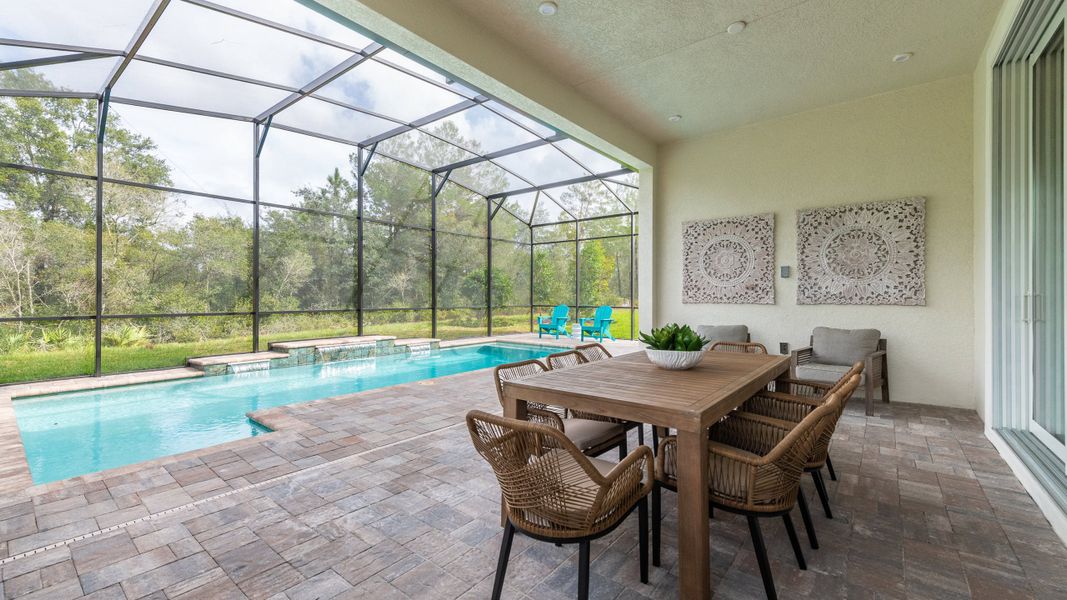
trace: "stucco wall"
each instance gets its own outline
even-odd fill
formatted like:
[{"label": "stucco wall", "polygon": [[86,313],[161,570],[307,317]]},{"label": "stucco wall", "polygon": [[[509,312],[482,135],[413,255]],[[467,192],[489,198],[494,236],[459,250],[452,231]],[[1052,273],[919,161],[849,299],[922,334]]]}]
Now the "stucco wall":
[{"label": "stucco wall", "polygon": [[[960,76],[761,123],[720,134],[661,147],[657,168],[655,212],[656,323],[676,321],[694,324],[748,324],[754,339],[776,351],[781,340],[795,348],[805,345],[812,327],[820,325],[850,328],[875,327],[889,340],[891,387],[895,400],[976,408],[973,183],[973,84],[970,76]],[[927,197],[927,307],[882,306],[796,306],[795,210],[804,208],[906,197]],[[794,266],[794,278],[776,278],[776,304],[772,306],[743,305],[681,304],[682,223],[689,220],[770,212],[776,214],[776,264]]]}]

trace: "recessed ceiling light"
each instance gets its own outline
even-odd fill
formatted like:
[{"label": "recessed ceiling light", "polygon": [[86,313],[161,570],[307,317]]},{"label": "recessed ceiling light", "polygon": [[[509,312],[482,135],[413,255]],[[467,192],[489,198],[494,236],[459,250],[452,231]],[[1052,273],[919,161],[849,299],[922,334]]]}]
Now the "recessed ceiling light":
[{"label": "recessed ceiling light", "polygon": [[737,34],[742,32],[747,27],[747,23],[744,21],[737,21],[727,25],[726,32],[730,34]]},{"label": "recessed ceiling light", "polygon": [[681,120],[682,118],[683,117],[679,114],[673,114],[668,117],[668,121],[673,122],[677,122]]},{"label": "recessed ceiling light", "polygon": [[558,10],[558,6],[556,2],[550,1],[546,1],[539,4],[538,10],[541,15],[548,16],[555,15]]},{"label": "recessed ceiling light", "polygon": [[892,61],[898,63],[902,63],[907,61],[912,58],[914,54],[910,52],[902,53],[893,56]]}]

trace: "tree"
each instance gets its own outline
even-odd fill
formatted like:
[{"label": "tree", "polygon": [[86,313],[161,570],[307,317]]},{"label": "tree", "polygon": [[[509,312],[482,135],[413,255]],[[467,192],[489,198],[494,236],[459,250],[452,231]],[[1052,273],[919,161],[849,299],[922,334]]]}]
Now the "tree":
[{"label": "tree", "polygon": [[608,255],[601,240],[591,240],[582,242],[579,258],[579,286],[582,304],[593,306],[604,304],[614,304],[615,299],[611,293],[611,277],[615,269],[615,262],[613,257]]},{"label": "tree", "polygon": [[[494,267],[492,271],[492,302],[494,306],[510,306],[514,300],[514,285],[511,277],[505,270]],[[481,302],[469,304],[471,306],[479,306],[484,304],[487,283],[486,278],[487,269],[473,270],[466,274],[459,286],[460,294],[466,298],[476,299],[481,295]]]},{"label": "tree", "polygon": [[575,277],[574,246],[573,242],[563,242],[561,243],[535,246],[533,272],[534,304],[541,305],[572,304],[575,302]]},{"label": "tree", "polygon": [[[0,214],[9,226],[4,248],[9,262],[0,269],[0,280],[5,291],[0,306],[5,315],[83,315],[93,313],[95,269],[94,265],[96,185],[91,181],[47,172],[3,168],[0,172]],[[96,159],[96,101],[65,98],[0,98],[0,161],[45,169],[94,175]],[[108,128],[109,142],[105,155],[112,177],[131,177],[156,185],[169,185],[169,172],[165,162],[152,154],[154,143],[125,129],[117,118],[112,118]],[[122,258],[126,246],[116,245],[117,235],[112,229],[121,224],[127,233],[158,221],[164,211],[163,192],[128,194],[125,188],[108,185],[105,203],[108,217],[103,234],[112,244],[108,263],[118,271],[129,271]],[[41,75],[25,70],[0,72],[0,86],[18,89],[53,89]],[[119,282],[133,284],[141,277],[111,277],[107,279],[116,283],[115,299],[128,295]],[[21,292],[10,283],[16,279],[21,280]],[[16,247],[22,255],[15,261]]]}]

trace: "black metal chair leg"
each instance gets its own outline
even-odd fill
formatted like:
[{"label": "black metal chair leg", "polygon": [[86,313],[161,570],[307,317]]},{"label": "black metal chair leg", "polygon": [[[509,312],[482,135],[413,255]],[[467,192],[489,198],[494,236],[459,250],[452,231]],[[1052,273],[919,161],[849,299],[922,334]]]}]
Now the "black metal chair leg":
[{"label": "black metal chair leg", "polygon": [[826,518],[832,519],[833,517],[829,502],[828,495],[822,475],[820,470],[813,470],[811,473],[814,483],[822,504]]},{"label": "black metal chair leg", "polygon": [[654,483],[652,494],[652,507],[651,512],[652,526],[652,564],[658,568],[660,564],[661,526],[661,490],[658,483]]},{"label": "black metal chair leg", "polygon": [[782,514],[782,516],[797,562],[799,569],[803,570],[807,570],[806,561],[793,523],[789,513]]},{"label": "black metal chair leg", "polygon": [[640,573],[640,581],[646,585],[649,580],[648,551],[648,517],[648,498],[642,498],[638,503],[639,537]]},{"label": "black metal chair leg", "polygon": [[829,456],[827,456],[826,461],[826,465],[831,481],[837,481],[837,477],[834,469],[833,464]]},{"label": "black metal chair leg", "polygon": [[499,600],[501,596],[506,571],[509,559],[515,529],[510,520],[505,523],[503,536],[500,549],[491,600]]},{"label": "black metal chair leg", "polygon": [[651,427],[652,431],[653,451],[654,453],[658,453],[659,449],[659,439],[658,430],[657,426],[653,425]]},{"label": "black metal chair leg", "polygon": [[590,542],[586,540],[579,543],[579,571],[578,594],[579,600],[588,600],[589,592],[590,546]]},{"label": "black metal chair leg", "polygon": [[797,501],[810,545],[812,549],[818,549],[819,545],[806,499],[802,491],[798,491]]},{"label": "black metal chair leg", "polygon": [[624,436],[623,441],[619,445],[619,452],[618,457],[621,462],[628,454],[627,449],[627,443]]},{"label": "black metal chair leg", "polygon": [[643,423],[637,428],[638,432],[638,441],[639,445],[645,445],[645,434],[644,429],[645,427]]},{"label": "black metal chair leg", "polygon": [[766,548],[758,521],[758,517],[751,515],[746,515],[763,582],[768,600],[777,600],[777,597]]}]

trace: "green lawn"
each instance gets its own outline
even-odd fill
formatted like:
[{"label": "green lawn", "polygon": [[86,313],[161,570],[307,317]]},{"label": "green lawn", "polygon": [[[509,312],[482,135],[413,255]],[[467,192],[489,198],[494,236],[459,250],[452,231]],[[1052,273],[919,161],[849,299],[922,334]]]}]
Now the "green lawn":
[{"label": "green lawn", "polygon": [[0,355],[0,384],[27,381],[40,380],[91,374],[93,369],[92,348],[86,349],[5,353]]},{"label": "green lawn", "polygon": [[[252,342],[250,335],[192,342],[169,342],[136,347],[103,347],[102,370],[106,373],[123,372],[181,366],[190,357],[245,352],[250,351]],[[0,353],[0,384],[51,379],[91,374],[93,369],[92,346],[55,350],[36,350]],[[311,328],[293,331],[266,332],[261,337],[261,348],[274,341],[322,338],[355,335],[355,331],[349,326]],[[430,321],[414,321],[394,323],[380,323],[367,328],[366,332],[401,337],[427,337],[430,333]],[[438,338],[453,339],[485,335],[484,327],[464,323],[461,319],[451,320],[443,319],[438,322]],[[494,334],[520,333],[529,331],[528,313],[494,315]],[[613,333],[617,339],[630,339],[630,321],[628,312],[619,311],[619,321],[613,327]]]}]

